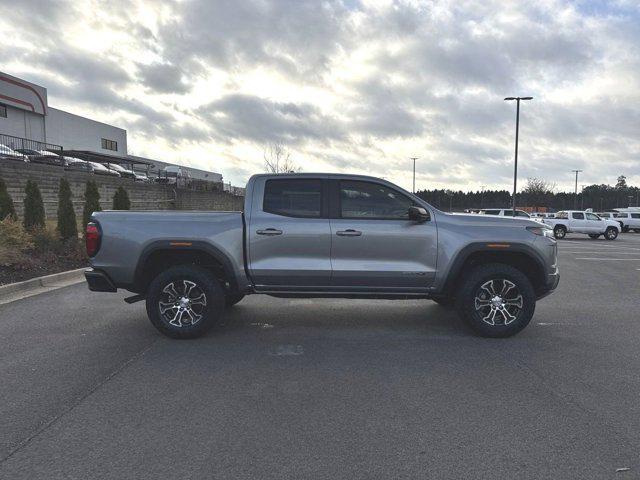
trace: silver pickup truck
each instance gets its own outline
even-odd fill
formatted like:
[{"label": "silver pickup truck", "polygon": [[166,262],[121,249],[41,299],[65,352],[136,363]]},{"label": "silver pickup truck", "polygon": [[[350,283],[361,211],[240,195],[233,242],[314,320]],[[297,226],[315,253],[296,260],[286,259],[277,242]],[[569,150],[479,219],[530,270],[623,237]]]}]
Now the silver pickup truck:
[{"label": "silver pickup truck", "polygon": [[160,332],[174,338],[192,338],[203,334],[218,321],[225,311],[248,294],[265,294],[278,297],[308,297],[399,299],[431,299],[446,307],[454,305],[462,318],[481,336],[508,337],[525,328],[534,314],[536,301],[553,291],[558,284],[557,247],[551,231],[541,224],[526,219],[444,213],[392,183],[368,176],[328,174],[253,175],[247,184],[244,212],[110,211],[94,213],[86,230],[87,249],[92,267],[85,274],[91,291],[115,292],[119,287],[135,294],[125,301],[145,300],[150,321]]}]

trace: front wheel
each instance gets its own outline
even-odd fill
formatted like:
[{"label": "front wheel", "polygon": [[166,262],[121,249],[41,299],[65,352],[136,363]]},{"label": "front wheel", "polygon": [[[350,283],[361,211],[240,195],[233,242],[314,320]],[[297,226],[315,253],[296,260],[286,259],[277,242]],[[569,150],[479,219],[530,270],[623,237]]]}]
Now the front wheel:
[{"label": "front wheel", "polygon": [[567,232],[565,227],[561,225],[560,226],[556,226],[553,231],[554,237],[557,239],[561,239],[565,238]]},{"label": "front wheel", "polygon": [[529,323],[535,311],[536,296],[532,285],[528,278],[519,270],[506,264],[485,264],[474,268],[464,279],[457,298],[456,307],[460,316],[475,332],[485,337],[500,338],[512,336],[524,329]]},{"label": "front wheel", "polygon": [[605,238],[608,240],[614,240],[616,239],[618,235],[618,231],[616,228],[612,227],[608,227],[605,232]]},{"label": "front wheel", "polygon": [[213,275],[206,269],[193,265],[178,265],[170,268],[161,273],[153,279],[148,288],[146,303],[146,308],[150,321],[160,332],[169,337],[179,339],[195,338],[201,336],[216,324],[220,318],[224,309],[225,302],[223,289]]}]

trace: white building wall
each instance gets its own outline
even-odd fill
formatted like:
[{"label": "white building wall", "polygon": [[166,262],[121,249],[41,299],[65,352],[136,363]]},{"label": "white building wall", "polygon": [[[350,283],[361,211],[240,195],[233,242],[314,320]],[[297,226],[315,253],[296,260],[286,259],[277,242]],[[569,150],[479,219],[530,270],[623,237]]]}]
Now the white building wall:
[{"label": "white building wall", "polygon": [[[47,142],[63,146],[64,149],[87,150],[107,154],[126,156],[127,152],[127,135],[126,130],[50,107],[46,119],[46,130]],[[102,138],[117,142],[117,151],[102,148]]]},{"label": "white building wall", "polygon": [[32,112],[17,108],[4,104],[7,108],[7,118],[0,117],[0,133],[44,142],[44,116]]}]

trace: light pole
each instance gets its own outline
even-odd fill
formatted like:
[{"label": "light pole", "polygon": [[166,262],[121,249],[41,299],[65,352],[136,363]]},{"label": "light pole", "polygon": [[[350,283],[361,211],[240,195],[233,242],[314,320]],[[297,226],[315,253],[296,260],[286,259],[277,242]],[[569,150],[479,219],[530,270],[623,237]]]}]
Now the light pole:
[{"label": "light pole", "polygon": [[574,209],[577,209],[577,192],[578,178],[578,174],[584,170],[573,170],[571,171],[575,173],[575,181],[574,200]]},{"label": "light pole", "polygon": [[417,161],[418,157],[410,157],[410,158],[413,162],[413,184],[412,193],[416,194],[415,193],[415,182],[416,164],[416,159]]},{"label": "light pole", "polygon": [[506,101],[511,101],[515,100],[517,104],[516,119],[515,151],[514,170],[514,179],[513,200],[512,204],[513,212],[513,217],[516,218],[516,202],[517,180],[517,171],[518,149],[519,127],[519,120],[520,100],[532,100],[534,97],[507,97],[503,99]]}]

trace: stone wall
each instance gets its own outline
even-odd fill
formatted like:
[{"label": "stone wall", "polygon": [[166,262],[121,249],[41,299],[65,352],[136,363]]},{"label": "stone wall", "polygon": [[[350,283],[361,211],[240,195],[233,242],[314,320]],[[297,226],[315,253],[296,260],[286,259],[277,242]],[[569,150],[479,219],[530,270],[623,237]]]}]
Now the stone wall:
[{"label": "stone wall", "polygon": [[36,164],[32,164],[0,159],[0,177],[5,181],[16,208],[18,215],[22,217],[23,209],[24,190],[27,180],[34,180],[38,185],[43,197],[46,217],[53,220],[57,219],[58,192],[60,178],[64,177],[69,181],[76,214],[81,215],[84,202],[84,193],[87,180],[94,180],[98,186],[102,208],[106,210],[112,208],[113,195],[119,186],[123,186],[129,195],[132,210],[161,210],[170,209],[193,210],[242,210],[244,198],[217,191],[198,191],[166,185],[139,183],[130,179],[104,176],[80,172],[66,171],[59,167]]}]

